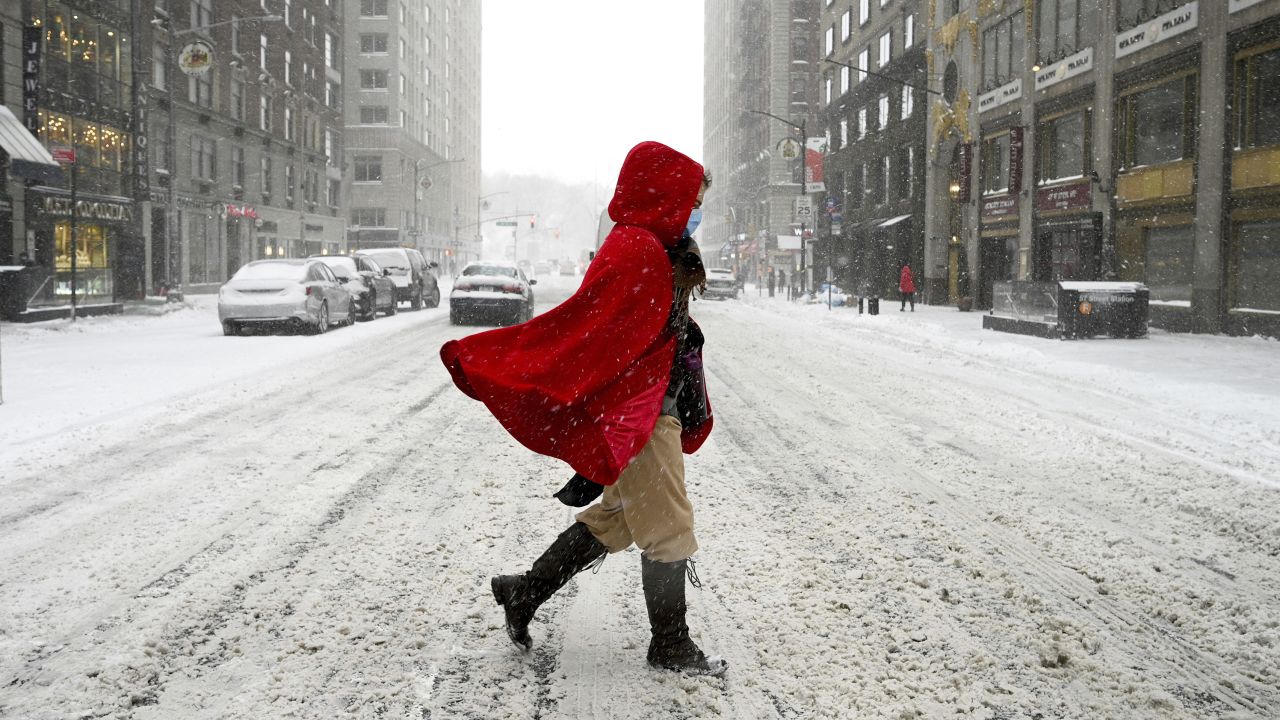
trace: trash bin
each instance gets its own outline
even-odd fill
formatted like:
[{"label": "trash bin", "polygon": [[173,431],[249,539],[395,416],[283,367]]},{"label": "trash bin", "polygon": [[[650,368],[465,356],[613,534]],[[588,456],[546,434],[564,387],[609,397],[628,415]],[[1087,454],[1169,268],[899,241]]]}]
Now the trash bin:
[{"label": "trash bin", "polygon": [[867,299],[868,314],[873,315],[878,315],[879,311],[879,297],[871,297]]},{"label": "trash bin", "polygon": [[25,276],[30,272],[28,268],[21,266],[0,266],[0,318],[11,321],[16,320],[19,314],[26,309],[25,284]]},{"label": "trash bin", "polygon": [[858,314],[864,314],[864,308],[865,298],[859,295],[858,300]]},{"label": "trash bin", "polygon": [[1060,336],[1065,339],[1086,338],[1102,335],[1118,338],[1140,338],[1148,335],[1149,311],[1149,289],[1141,283],[1129,282],[1085,282],[1065,281],[1059,283],[1058,298],[1058,321]]}]

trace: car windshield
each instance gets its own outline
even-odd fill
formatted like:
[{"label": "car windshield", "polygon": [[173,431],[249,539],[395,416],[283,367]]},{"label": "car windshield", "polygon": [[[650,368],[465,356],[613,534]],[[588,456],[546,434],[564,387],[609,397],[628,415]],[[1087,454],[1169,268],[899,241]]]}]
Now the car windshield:
[{"label": "car windshield", "polygon": [[503,276],[516,277],[516,269],[513,267],[497,265],[468,265],[462,272],[462,276]]},{"label": "car windshield", "polygon": [[369,251],[364,254],[374,258],[378,264],[385,268],[392,269],[408,270],[410,266],[406,256],[399,251],[391,250],[386,251]]},{"label": "car windshield", "polygon": [[234,275],[234,279],[241,280],[285,280],[297,282],[302,282],[306,274],[306,265],[286,262],[256,262],[243,267]]},{"label": "car windshield", "polygon": [[356,264],[353,259],[346,257],[327,257],[320,260],[325,264],[329,266],[338,277],[353,277],[358,274]]}]

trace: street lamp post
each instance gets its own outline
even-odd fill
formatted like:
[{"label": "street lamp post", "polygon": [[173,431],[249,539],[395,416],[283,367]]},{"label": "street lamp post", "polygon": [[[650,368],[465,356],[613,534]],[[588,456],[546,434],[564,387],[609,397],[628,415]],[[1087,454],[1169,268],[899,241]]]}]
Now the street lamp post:
[{"label": "street lamp post", "polygon": [[174,4],[171,0],[168,5],[169,12],[165,20],[155,19],[152,24],[164,23],[168,42],[166,61],[166,90],[168,123],[167,134],[169,182],[166,214],[164,288],[166,295],[173,289],[174,251],[177,217],[176,186],[177,177],[176,118],[174,89],[179,73],[176,61],[177,53],[176,43],[178,37],[207,31],[213,28],[237,23],[257,21],[270,22],[283,20],[282,16],[274,14],[234,19],[178,31],[174,27]]},{"label": "street lamp post", "polygon": [[[767,112],[756,110],[746,110],[750,113],[762,115],[782,122],[800,133],[800,197],[807,197],[807,150],[806,119],[802,118],[799,125],[787,119]],[[807,277],[806,262],[807,244],[805,235],[806,229],[806,223],[802,220],[800,224],[801,252],[800,260],[801,296],[807,289]]]}]

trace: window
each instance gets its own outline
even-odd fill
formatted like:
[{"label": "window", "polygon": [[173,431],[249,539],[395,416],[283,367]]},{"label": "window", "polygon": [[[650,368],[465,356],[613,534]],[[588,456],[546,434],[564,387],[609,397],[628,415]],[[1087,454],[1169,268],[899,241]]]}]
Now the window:
[{"label": "window", "polygon": [[914,44],[915,18],[915,14],[908,14],[904,16],[904,29],[903,42],[904,50],[913,46]]},{"label": "window", "polygon": [[856,167],[852,175],[846,201],[851,208],[862,208],[865,202],[866,176],[866,165],[863,164]]},{"label": "window", "polygon": [[889,63],[891,59],[891,50],[892,46],[891,31],[882,34],[879,40],[879,53],[878,66],[883,67]]},{"label": "window", "polygon": [[351,219],[352,225],[360,227],[385,227],[386,223],[386,208],[353,208],[351,212]]},{"label": "window", "polygon": [[901,90],[901,119],[906,120],[912,115],[914,108],[914,92],[913,88],[904,85]]},{"label": "window", "polygon": [[283,0],[284,14],[283,12],[284,23],[287,28],[292,28],[292,0]]},{"label": "window", "polygon": [[913,145],[906,149],[906,161],[903,168],[904,178],[904,193],[906,197],[915,197],[916,160]]},{"label": "window", "polygon": [[188,101],[198,106],[207,108],[212,106],[213,84],[213,72],[207,72],[203,74],[188,76]]},{"label": "window", "polygon": [[191,139],[191,174],[193,178],[210,181],[216,177],[216,143],[212,140],[201,136],[193,135]]},{"label": "window", "polygon": [[233,14],[231,18],[230,29],[230,48],[232,53],[236,55],[240,55],[239,30],[239,17]]},{"label": "window", "polygon": [[881,203],[888,203],[893,196],[891,178],[892,180],[890,157],[887,155],[883,157],[881,173],[882,182],[881,195]]},{"label": "window", "polygon": [[339,206],[341,194],[341,181],[333,179],[328,180],[327,203],[329,207],[335,208]]},{"label": "window", "polygon": [[399,94],[402,96],[406,94],[407,88],[407,81],[406,77],[404,73],[399,73]]},{"label": "window", "polygon": [[284,81],[287,86],[293,86],[292,60],[292,53],[288,50],[284,50]]},{"label": "window", "polygon": [[829,56],[834,53],[834,25],[826,29],[825,42],[825,54]]},{"label": "window", "polygon": [[858,110],[857,117],[857,138],[860,139],[865,138],[868,127],[868,112],[866,107],[863,107]]},{"label": "window", "polygon": [[859,26],[866,25],[869,20],[869,14],[870,0],[859,0]]},{"label": "window", "polygon": [[191,0],[190,7],[190,24],[192,28],[204,28],[212,24],[212,0]]},{"label": "window", "polygon": [[399,126],[403,128],[408,128],[408,116],[406,110],[399,110]]},{"label": "window", "polygon": [[318,203],[319,176],[314,169],[309,169],[304,172],[303,195],[305,202],[312,205]]},{"label": "window", "polygon": [[948,19],[960,13],[960,0],[943,0],[943,6],[944,14],[943,19]]},{"label": "window", "polygon": [[242,147],[237,146],[232,148],[231,155],[232,184],[242,188],[245,183],[246,174],[245,161],[245,153]]},{"label": "window", "polygon": [[845,147],[849,144],[848,125],[848,119],[841,119],[839,125],[839,144],[841,148]]},{"label": "window", "polygon": [[858,60],[858,67],[861,72],[857,73],[855,80],[856,83],[866,79],[866,71],[869,70],[869,49],[864,49],[859,53]]},{"label": "window", "polygon": [[266,71],[268,68],[268,38],[264,33],[260,38],[259,65],[261,70]]},{"label": "window", "polygon": [[1019,76],[1024,66],[1025,25],[1023,12],[1019,10],[983,32],[983,88],[989,90],[1009,82]]},{"label": "window", "polygon": [[890,105],[888,94],[879,96],[878,107],[878,121],[880,130],[884,130],[888,127],[890,115]]},{"label": "window", "polygon": [[402,25],[407,22],[407,8],[403,2],[399,6],[399,21]]},{"label": "window", "polygon": [[387,53],[388,37],[385,33],[367,33],[359,35],[360,49],[360,53],[371,54],[383,54]]},{"label": "window", "polygon": [[335,109],[339,109],[340,95],[338,83],[331,80],[327,80],[325,86],[325,105],[330,108]]},{"label": "window", "polygon": [[1280,122],[1275,121],[1280,115],[1280,83],[1275,82],[1275,78],[1280,77],[1280,47],[1274,46],[1264,51],[1254,51],[1238,58],[1236,62],[1236,101],[1234,110],[1236,115],[1235,146],[1239,148],[1261,147],[1280,144]]},{"label": "window", "polygon": [[1145,284],[1149,287],[1151,300],[1190,302],[1191,297],[1195,242],[1194,226],[1190,225],[1147,228],[1145,242]]},{"label": "window", "polygon": [[326,160],[326,164],[331,167],[336,167],[338,158],[337,147],[333,130],[327,128],[324,132],[324,153]]},{"label": "window", "polygon": [[867,165],[867,194],[869,201],[872,206],[879,206],[884,204],[885,200],[885,183],[882,177],[881,163],[873,162]]},{"label": "window", "polygon": [[850,91],[850,76],[851,72],[849,67],[843,65],[840,69],[840,89],[841,95]]},{"label": "window", "polygon": [[383,178],[382,171],[382,156],[355,156],[353,161],[354,167],[354,180],[357,182],[382,182]]},{"label": "window", "polygon": [[388,123],[389,114],[387,106],[360,106],[360,120],[361,124],[370,125],[384,125]]},{"label": "window", "polygon": [[168,65],[167,54],[164,47],[158,44],[153,46],[152,59],[152,83],[155,88],[159,90],[165,90],[166,86]]},{"label": "window", "polygon": [[284,137],[286,141],[295,141],[296,137],[295,128],[294,114],[292,109],[286,105],[284,109]]},{"label": "window", "polygon": [[260,162],[260,182],[263,194],[268,196],[272,193],[273,183],[272,160],[270,156],[262,155]]},{"label": "window", "polygon": [[1008,171],[1010,164],[1010,134],[1006,132],[999,135],[990,137],[984,139],[981,148],[982,187],[984,194],[993,194],[1007,192],[1009,185],[1009,178]]},{"label": "window", "polygon": [[841,41],[848,41],[851,35],[852,10],[846,10],[841,17]]},{"label": "window", "polygon": [[360,15],[363,17],[385,17],[388,15],[387,8],[387,0],[360,0]]},{"label": "window", "polygon": [[1159,15],[1191,1],[1192,0],[1118,0],[1117,17],[1118,30],[1122,31],[1133,27],[1150,20]]},{"label": "window", "polygon": [[407,44],[404,38],[399,38],[399,59],[406,59],[407,53]]},{"label": "window", "polygon": [[368,69],[360,69],[360,87],[367,90],[376,89],[386,90],[388,87],[388,76],[389,74],[387,70]]},{"label": "window", "polygon": [[885,7],[887,5],[892,1],[890,0],[880,0],[879,4],[881,8]]},{"label": "window", "polygon": [[1036,30],[1037,38],[1037,58],[1044,63],[1049,63],[1077,52],[1088,40],[1083,36],[1087,31],[1087,21],[1100,11],[1096,0],[1042,0],[1037,7]]},{"label": "window", "polygon": [[833,81],[828,73],[825,77],[825,104],[830,105],[832,101]]},{"label": "window", "polygon": [[324,54],[326,67],[333,69],[337,69],[337,41],[334,35],[326,32],[324,42]]},{"label": "window", "polygon": [[1064,179],[1084,177],[1090,169],[1090,111],[1081,110],[1045,120],[1040,124],[1038,134],[1038,166],[1040,183],[1046,183]]},{"label": "window", "polygon": [[1121,168],[1162,164],[1193,157],[1196,104],[1195,74],[1188,74],[1151,87],[1121,96],[1118,119],[1122,126],[1120,137],[1123,148],[1121,154]]},{"label": "window", "polygon": [[243,122],[245,118],[245,90],[244,81],[240,78],[234,76],[230,79],[229,90],[229,106],[228,111],[233,120]]},{"label": "window", "polygon": [[1246,223],[1239,225],[1234,240],[1233,265],[1234,275],[1233,279],[1234,291],[1231,303],[1233,307],[1280,311],[1280,285],[1275,280],[1280,277],[1280,221]]},{"label": "window", "polygon": [[260,129],[269,133],[272,128],[272,114],[273,110],[272,106],[273,102],[271,96],[264,93],[260,97]]},{"label": "window", "polygon": [[287,202],[292,202],[295,195],[295,187],[296,189],[294,167],[292,164],[288,164],[284,167],[285,187],[285,197]]}]

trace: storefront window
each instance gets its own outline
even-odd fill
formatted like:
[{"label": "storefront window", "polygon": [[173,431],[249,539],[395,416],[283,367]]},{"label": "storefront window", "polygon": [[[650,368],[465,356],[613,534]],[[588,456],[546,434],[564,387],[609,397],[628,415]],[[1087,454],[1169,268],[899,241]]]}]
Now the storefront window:
[{"label": "storefront window", "polygon": [[1236,148],[1259,147],[1280,144],[1280,123],[1274,121],[1280,114],[1280,84],[1274,80],[1280,76],[1280,46],[1268,50],[1252,53],[1237,60],[1236,70],[1237,84],[1237,100],[1236,104],[1237,120]]},{"label": "storefront window", "polygon": [[1040,182],[1045,183],[1066,179],[1083,177],[1089,169],[1089,111],[1083,110],[1048,120],[1040,124],[1039,135],[1039,160]]},{"label": "storefront window", "polygon": [[1024,64],[1025,28],[1023,11],[1018,11],[989,28],[983,33],[983,89],[990,89],[1011,81],[1021,73]]},{"label": "storefront window", "polygon": [[1190,302],[1194,259],[1194,244],[1195,238],[1193,225],[1168,227],[1153,227],[1146,230],[1145,257],[1145,284],[1149,287],[1151,300],[1177,302]]},{"label": "storefront window", "polygon": [[1238,226],[1236,237],[1234,307],[1275,311],[1280,311],[1280,221],[1244,223]]},{"label": "storefront window", "polygon": [[1010,137],[1008,133],[984,139],[981,150],[982,184],[984,194],[993,194],[1007,191],[1009,186],[1008,170],[1010,165]]},{"label": "storefront window", "polygon": [[1124,124],[1123,138],[1127,146],[1123,156],[1125,168],[1163,164],[1190,157],[1193,144],[1195,105],[1195,88],[1194,75],[1180,77],[1156,86],[1126,95],[1121,99],[1122,117]]},{"label": "storefront window", "polygon": [[[96,269],[108,268],[108,251],[105,233],[101,225],[81,221],[77,223],[76,259],[77,269]],[[55,266],[58,271],[69,271],[71,267],[70,240],[70,221],[60,221],[55,224]]]}]

